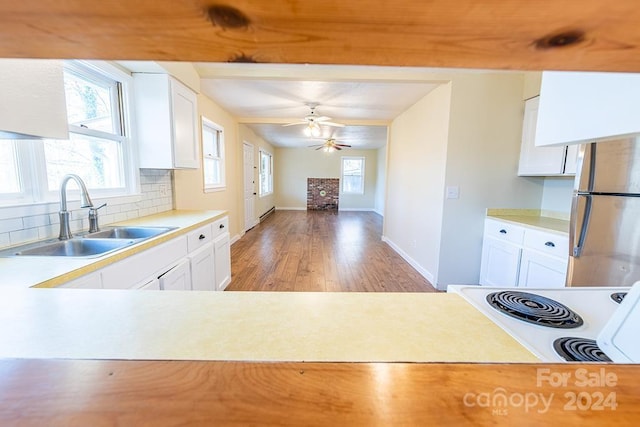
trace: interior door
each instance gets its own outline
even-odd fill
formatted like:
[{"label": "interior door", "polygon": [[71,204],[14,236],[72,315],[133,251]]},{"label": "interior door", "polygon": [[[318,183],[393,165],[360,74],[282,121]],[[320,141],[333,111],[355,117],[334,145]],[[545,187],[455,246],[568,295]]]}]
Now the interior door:
[{"label": "interior door", "polygon": [[244,182],[244,230],[246,231],[254,227],[256,224],[254,209],[255,197],[256,195],[255,190],[254,157],[254,146],[245,142],[243,146]]}]

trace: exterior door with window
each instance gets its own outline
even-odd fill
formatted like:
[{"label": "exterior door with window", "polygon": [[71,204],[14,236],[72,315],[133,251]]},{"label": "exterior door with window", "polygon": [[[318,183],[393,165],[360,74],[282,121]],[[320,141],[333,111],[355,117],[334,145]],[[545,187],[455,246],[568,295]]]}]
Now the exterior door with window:
[{"label": "exterior door with window", "polygon": [[244,181],[244,221],[245,225],[244,230],[246,231],[252,228],[256,225],[254,209],[255,201],[255,186],[253,145],[244,142],[243,147]]}]

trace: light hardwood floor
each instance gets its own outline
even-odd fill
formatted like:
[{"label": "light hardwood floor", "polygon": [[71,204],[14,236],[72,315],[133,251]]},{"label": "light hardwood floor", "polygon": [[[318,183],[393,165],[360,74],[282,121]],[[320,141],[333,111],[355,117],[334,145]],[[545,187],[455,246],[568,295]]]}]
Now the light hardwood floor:
[{"label": "light hardwood floor", "polygon": [[231,247],[232,280],[226,290],[233,291],[343,291],[404,292],[436,292],[433,286],[386,244],[381,241],[382,227],[382,216],[372,212],[277,211],[264,221],[249,231]]}]

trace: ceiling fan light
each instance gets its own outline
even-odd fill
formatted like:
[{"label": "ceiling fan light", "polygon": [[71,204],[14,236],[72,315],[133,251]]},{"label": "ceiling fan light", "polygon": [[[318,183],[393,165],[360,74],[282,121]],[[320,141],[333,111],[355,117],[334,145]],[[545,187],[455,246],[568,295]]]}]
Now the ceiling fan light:
[{"label": "ceiling fan light", "polygon": [[303,131],[303,133],[306,135],[304,136],[311,137],[312,135],[312,126],[310,125],[306,127],[305,127]]},{"label": "ceiling fan light", "polygon": [[320,137],[321,135],[321,130],[319,125],[315,123],[311,127],[311,131],[310,129],[311,136],[316,137]]}]

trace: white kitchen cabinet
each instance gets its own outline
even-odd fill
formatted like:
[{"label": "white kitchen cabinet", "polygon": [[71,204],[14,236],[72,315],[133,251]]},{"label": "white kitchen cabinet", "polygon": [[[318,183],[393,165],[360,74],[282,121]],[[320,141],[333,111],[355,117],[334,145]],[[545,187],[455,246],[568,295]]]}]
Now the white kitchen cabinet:
[{"label": "white kitchen cabinet", "polygon": [[[13,138],[17,136],[11,133],[20,134],[24,137],[31,136],[58,139],[68,139],[68,126],[62,60],[10,59],[1,59],[0,64],[0,128],[0,138]],[[10,132],[2,136],[2,131]]]},{"label": "white kitchen cabinet", "polygon": [[555,233],[487,218],[485,223],[480,280],[480,284],[485,286],[506,287],[527,287],[548,288],[565,287],[568,259],[568,235]]},{"label": "white kitchen cabinet", "polygon": [[518,171],[518,176],[542,176],[575,175],[576,171],[575,167],[577,154],[577,150],[574,146],[570,149],[566,146],[539,147],[535,145],[536,129],[540,96],[525,100],[525,105],[520,155]]},{"label": "white kitchen cabinet", "polygon": [[540,146],[576,144],[640,133],[640,120],[638,120],[638,99],[640,99],[640,73],[576,72],[544,71],[542,75],[540,97],[540,105],[536,130],[535,145]]},{"label": "white kitchen cabinet", "polygon": [[158,278],[161,290],[191,290],[191,284],[190,265],[188,259],[184,259],[176,265],[159,277]]},{"label": "white kitchen cabinet", "polygon": [[230,246],[230,234],[227,231],[216,238],[214,244],[215,268],[215,288],[219,291],[223,291],[230,282],[231,280]]},{"label": "white kitchen cabinet", "polygon": [[58,287],[62,288],[85,289],[103,289],[102,280],[100,271],[96,271],[82,276]]},{"label": "white kitchen cabinet", "polygon": [[157,278],[153,278],[148,282],[143,284],[138,288],[136,289],[145,291],[154,290],[161,290],[160,283],[160,282]]},{"label": "white kitchen cabinet", "polygon": [[485,286],[508,287],[513,287],[517,286],[521,254],[522,250],[520,246],[493,238],[489,237],[484,240],[483,245],[482,260],[480,278],[480,284]]},{"label": "white kitchen cabinet", "polygon": [[215,262],[214,257],[214,243],[208,243],[189,255],[191,271],[191,289],[199,291],[216,291],[216,279],[214,267]]},{"label": "white kitchen cabinet", "polygon": [[183,235],[170,240],[124,259],[106,267],[102,271],[103,284],[105,289],[134,289],[166,273],[168,269],[179,261],[186,258],[187,254],[187,236]]},{"label": "white kitchen cabinet", "polygon": [[552,256],[530,249],[524,249],[522,252],[518,282],[518,287],[549,288],[561,288],[565,286],[567,269],[567,260]]},{"label": "white kitchen cabinet", "polygon": [[140,164],[140,168],[168,169],[199,168],[199,157],[197,97],[193,91],[174,78],[166,74],[134,73],[135,115]]}]

